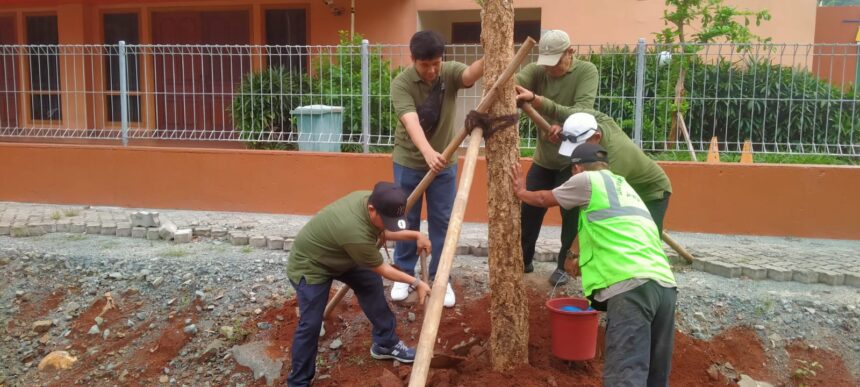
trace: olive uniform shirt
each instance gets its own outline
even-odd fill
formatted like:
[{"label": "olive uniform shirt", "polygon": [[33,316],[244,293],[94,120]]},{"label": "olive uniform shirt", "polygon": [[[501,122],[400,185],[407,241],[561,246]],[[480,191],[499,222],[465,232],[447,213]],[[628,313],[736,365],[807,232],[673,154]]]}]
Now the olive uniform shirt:
[{"label": "olive uniform shirt", "polygon": [[[391,96],[394,109],[398,119],[395,135],[395,144],[392,155],[393,162],[412,169],[423,170],[429,169],[421,152],[413,142],[404,125],[399,119],[406,113],[417,112],[417,107],[423,104],[428,95],[435,85],[428,85],[422,81],[414,65],[396,76],[391,85]],[[440,116],[436,130],[428,141],[434,150],[441,153],[455,137],[453,125],[456,108],[456,99],[458,90],[465,87],[462,83],[462,75],[468,66],[459,62],[450,61],[442,63],[442,69],[436,82],[444,82],[445,88]],[[448,162],[449,166],[456,163],[456,155],[452,155]]]},{"label": "olive uniform shirt", "polygon": [[591,109],[583,109],[567,107],[552,103],[542,105],[541,109],[543,113],[558,118],[562,121],[572,114],[581,112],[591,114],[596,118],[602,137],[600,143],[607,151],[610,170],[614,173],[623,177],[639,195],[644,202],[648,202],[662,199],[665,192],[672,192],[670,180],[661,167],[638,147],[617,124],[612,118],[601,112]]},{"label": "olive uniform shirt", "polygon": [[[574,59],[567,73],[557,78],[549,77],[544,66],[533,63],[525,66],[517,75],[517,84],[530,90],[541,96],[543,104],[552,103],[580,108],[594,108],[595,99],[597,95],[599,79],[597,68],[590,62]],[[539,129],[538,134],[538,141],[533,159],[534,163],[542,167],[553,170],[561,170],[570,167],[570,159],[557,153],[561,144],[551,143]],[[563,120],[559,121],[553,115],[541,114],[551,124],[562,124]]]},{"label": "olive uniform shirt", "polygon": [[298,284],[304,276],[307,284],[322,284],[358,266],[373,268],[379,266],[384,262],[377,245],[377,241],[381,231],[372,224],[367,208],[370,191],[356,191],[326,206],[303,227],[295,239],[289,258],[287,268],[287,275],[292,282]]}]

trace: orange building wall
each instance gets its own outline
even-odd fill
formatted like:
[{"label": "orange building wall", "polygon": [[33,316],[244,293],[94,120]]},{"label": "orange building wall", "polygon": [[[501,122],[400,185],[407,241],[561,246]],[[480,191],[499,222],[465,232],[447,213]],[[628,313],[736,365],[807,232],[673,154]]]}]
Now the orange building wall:
[{"label": "orange building wall", "polygon": [[[391,161],[388,155],[340,154],[168,148],[16,144],[0,143],[0,201],[123,206],[132,207],[312,214],[330,202],[353,190],[367,189],[378,180],[391,180]],[[860,168],[851,167],[672,163],[661,163],[672,180],[674,190],[665,227],[670,230],[714,233],[860,239],[860,203],[854,198],[860,190]],[[486,222],[487,181],[485,160],[479,160],[465,221]],[[559,224],[558,210],[548,212],[547,223]],[[528,167],[530,160],[523,160],[524,167]]]},{"label": "orange building wall", "polygon": [[[820,48],[819,50],[823,55],[816,56],[814,60],[814,68],[817,74],[824,79],[829,79],[833,85],[840,85],[855,82],[855,69],[858,53],[856,37],[860,23],[855,21],[860,21],[860,7],[855,6],[851,7],[819,7],[817,11],[815,38],[815,43],[833,43],[852,44],[848,46],[828,48]],[[847,20],[853,20],[856,22],[844,22]]]}]

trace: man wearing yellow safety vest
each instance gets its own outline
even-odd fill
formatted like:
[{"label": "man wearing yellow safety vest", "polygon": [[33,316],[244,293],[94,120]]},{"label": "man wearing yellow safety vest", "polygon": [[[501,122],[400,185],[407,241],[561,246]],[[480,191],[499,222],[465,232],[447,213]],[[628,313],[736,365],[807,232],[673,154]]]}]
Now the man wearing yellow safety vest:
[{"label": "man wearing yellow safety vest", "polygon": [[656,226],[647,208],[640,197],[624,178],[609,171],[607,151],[598,144],[580,143],[571,152],[572,178],[553,190],[529,191],[525,189],[525,179],[517,165],[512,172],[514,192],[524,202],[533,206],[547,207],[560,206],[565,209],[580,208],[578,226],[581,247],[579,265],[584,293],[595,309],[607,312],[604,373],[604,386],[631,385],[668,386],[673,347],[675,306],[677,293],[675,281]]}]

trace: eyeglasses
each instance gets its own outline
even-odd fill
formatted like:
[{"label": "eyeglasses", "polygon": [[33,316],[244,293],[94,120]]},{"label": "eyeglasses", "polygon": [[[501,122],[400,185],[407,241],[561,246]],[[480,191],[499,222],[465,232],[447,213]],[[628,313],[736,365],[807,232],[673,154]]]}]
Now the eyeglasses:
[{"label": "eyeglasses", "polygon": [[589,129],[584,132],[577,135],[563,132],[559,134],[560,138],[564,141],[569,141],[575,144],[578,143],[580,138],[584,139],[588,138],[587,134],[591,132],[595,131],[595,129]]}]

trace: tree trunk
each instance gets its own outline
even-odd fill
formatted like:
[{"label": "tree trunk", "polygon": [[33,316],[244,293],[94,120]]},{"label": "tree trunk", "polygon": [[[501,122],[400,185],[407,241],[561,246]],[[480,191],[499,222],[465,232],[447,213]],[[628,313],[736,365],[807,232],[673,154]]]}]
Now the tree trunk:
[{"label": "tree trunk", "polygon": [[[509,172],[512,166],[519,162],[519,138],[517,128],[515,124],[496,133],[486,140],[486,148],[488,171],[489,259],[490,275],[490,285],[492,297],[490,313],[492,328],[490,343],[492,367],[498,371],[505,371],[528,362],[528,300],[523,283],[523,266],[521,245],[520,212],[520,203],[513,193]],[[482,42],[484,49],[484,85],[493,85],[513,57],[513,5],[511,0],[484,0],[482,16]],[[499,98],[489,111],[491,118],[517,114],[513,88],[514,82],[510,80],[499,87]]]}]

